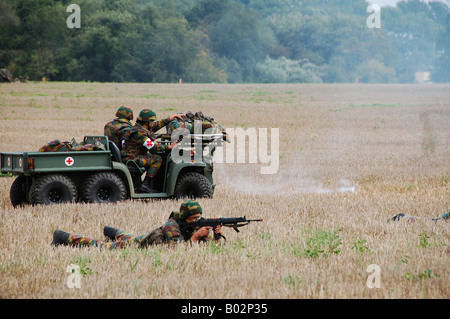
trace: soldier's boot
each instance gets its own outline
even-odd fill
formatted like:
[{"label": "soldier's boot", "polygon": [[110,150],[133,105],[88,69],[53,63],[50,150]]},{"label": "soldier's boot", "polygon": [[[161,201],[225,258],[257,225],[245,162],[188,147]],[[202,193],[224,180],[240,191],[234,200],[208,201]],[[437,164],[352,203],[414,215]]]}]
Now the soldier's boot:
[{"label": "soldier's boot", "polygon": [[119,232],[119,229],[109,226],[105,226],[104,229],[104,235],[108,238],[112,240],[116,240],[116,238]]},{"label": "soldier's boot", "polygon": [[138,190],[142,193],[157,193],[158,191],[152,187],[152,180],[150,177],[146,177],[142,183],[141,184]]},{"label": "soldier's boot", "polygon": [[68,245],[69,243],[69,241],[70,233],[65,232],[61,230],[58,229],[54,231],[52,245],[55,246],[64,245]]},{"label": "soldier's boot", "polygon": [[389,222],[394,221],[398,221],[402,218],[406,216],[402,213],[400,213],[392,217],[387,221]]}]

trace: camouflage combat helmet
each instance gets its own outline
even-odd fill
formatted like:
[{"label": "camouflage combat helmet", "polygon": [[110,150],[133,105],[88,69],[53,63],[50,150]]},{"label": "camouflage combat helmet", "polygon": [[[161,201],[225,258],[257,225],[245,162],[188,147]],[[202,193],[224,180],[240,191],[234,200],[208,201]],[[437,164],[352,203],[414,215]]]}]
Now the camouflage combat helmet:
[{"label": "camouflage combat helmet", "polygon": [[185,113],[187,118],[190,120],[193,120],[194,118],[194,113],[193,115],[192,111],[189,111]]},{"label": "camouflage combat helmet", "polygon": [[116,117],[121,118],[127,119],[131,121],[132,119],[133,121],[133,112],[130,108],[123,106],[122,106],[117,110],[116,115]]},{"label": "camouflage combat helmet", "polygon": [[195,113],[195,117],[197,117],[199,119],[203,119],[204,117],[204,115],[202,111],[198,111]]},{"label": "camouflage combat helmet", "polygon": [[155,121],[156,119],[156,113],[149,109],[143,109],[140,113],[137,119],[138,121],[145,122]]},{"label": "camouflage combat helmet", "polygon": [[184,220],[185,220],[189,217],[196,214],[202,214],[202,209],[197,201],[193,200],[186,200],[181,204],[179,214],[179,219]]}]

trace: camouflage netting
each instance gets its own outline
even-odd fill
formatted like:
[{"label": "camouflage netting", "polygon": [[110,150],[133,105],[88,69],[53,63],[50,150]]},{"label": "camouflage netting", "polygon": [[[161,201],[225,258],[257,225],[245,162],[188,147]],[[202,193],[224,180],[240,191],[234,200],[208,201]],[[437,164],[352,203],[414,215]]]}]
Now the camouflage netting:
[{"label": "camouflage netting", "polygon": [[94,144],[90,144],[78,143],[73,138],[71,142],[66,142],[58,140],[53,140],[42,146],[37,152],[59,152],[80,151],[85,151],[106,150],[102,143],[96,142],[94,146]]},{"label": "camouflage netting", "polygon": [[[179,128],[186,128],[192,134],[196,133],[200,133],[205,134],[203,133],[212,134],[221,133],[225,132],[222,126],[215,121],[213,117],[204,116],[200,110],[194,114],[190,111],[186,113],[186,117],[182,120],[176,119],[172,120],[167,126],[167,133],[172,135],[172,132]],[[195,129],[196,129],[195,124],[197,120],[201,125],[201,132],[196,132]]]}]

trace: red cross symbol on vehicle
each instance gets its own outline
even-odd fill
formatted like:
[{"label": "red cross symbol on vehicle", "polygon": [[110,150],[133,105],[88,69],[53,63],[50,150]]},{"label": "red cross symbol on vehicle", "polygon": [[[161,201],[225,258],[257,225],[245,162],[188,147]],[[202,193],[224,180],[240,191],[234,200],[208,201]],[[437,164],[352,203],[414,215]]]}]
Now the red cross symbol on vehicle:
[{"label": "red cross symbol on vehicle", "polygon": [[72,166],[74,162],[73,158],[71,157],[67,157],[65,160],[66,165],[68,166]]}]

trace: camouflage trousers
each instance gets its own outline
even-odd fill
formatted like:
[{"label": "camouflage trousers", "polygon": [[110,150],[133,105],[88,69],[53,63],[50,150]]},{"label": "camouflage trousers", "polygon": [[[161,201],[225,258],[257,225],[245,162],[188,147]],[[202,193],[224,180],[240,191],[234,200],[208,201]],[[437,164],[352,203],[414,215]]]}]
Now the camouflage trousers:
[{"label": "camouflage trousers", "polygon": [[162,157],[158,155],[154,155],[149,154],[145,155],[138,155],[134,160],[139,166],[144,167],[147,169],[147,177],[152,178],[156,175],[158,171],[162,164]]},{"label": "camouflage trousers", "polygon": [[116,236],[115,241],[111,242],[103,242],[93,238],[80,235],[70,234],[67,244],[71,246],[80,247],[97,247],[101,250],[105,249],[106,250],[121,249],[129,247],[134,245],[137,247],[141,247],[142,242],[148,235],[148,233],[145,233],[139,236],[133,234],[125,231],[120,230]]}]

